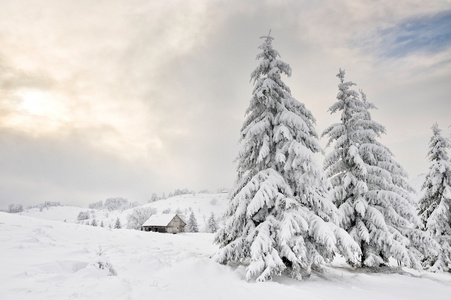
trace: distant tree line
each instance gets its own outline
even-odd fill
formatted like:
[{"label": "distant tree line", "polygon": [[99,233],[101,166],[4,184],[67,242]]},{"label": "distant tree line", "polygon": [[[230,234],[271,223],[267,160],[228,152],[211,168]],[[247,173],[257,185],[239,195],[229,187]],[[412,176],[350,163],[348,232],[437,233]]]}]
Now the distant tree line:
[{"label": "distant tree line", "polygon": [[[47,202],[40,203],[42,204],[28,206],[27,209],[32,209],[37,208],[41,211],[48,208],[53,207],[62,206],[61,202],[45,201]],[[23,205],[21,204],[9,204],[7,212],[10,213],[18,213],[24,211]]]},{"label": "distant tree line", "polygon": [[109,198],[105,200],[105,202],[101,201],[90,203],[88,207],[91,209],[105,209],[109,211],[122,210],[133,208],[139,205],[139,203],[135,201],[136,202],[130,202],[126,199],[121,197],[116,197],[114,198]]}]

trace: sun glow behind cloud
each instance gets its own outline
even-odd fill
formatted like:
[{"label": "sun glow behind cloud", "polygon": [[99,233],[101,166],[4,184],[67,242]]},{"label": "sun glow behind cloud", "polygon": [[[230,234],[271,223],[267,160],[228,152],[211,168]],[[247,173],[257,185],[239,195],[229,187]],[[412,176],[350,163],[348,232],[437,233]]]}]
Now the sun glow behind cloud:
[{"label": "sun glow behind cloud", "polygon": [[12,96],[13,101],[9,101],[6,105],[3,105],[3,109],[7,110],[8,114],[3,117],[0,121],[0,126],[22,131],[30,134],[34,136],[38,136],[44,134],[56,134],[70,119],[69,110],[60,96],[55,94],[34,89],[21,89]]},{"label": "sun glow behind cloud", "polygon": [[[11,88],[6,98],[0,105],[4,115],[0,121],[0,126],[21,132],[36,137],[43,136],[72,139],[75,135],[81,142],[128,160],[158,160],[164,155],[163,150],[174,137],[187,135],[186,122],[182,107],[173,106],[179,101],[184,92],[166,83],[173,63],[203,44],[208,32],[207,25],[207,3],[200,2],[195,5],[181,1],[160,4],[135,1],[137,6],[127,5],[120,1],[77,2],[63,1],[44,1],[35,4],[41,8],[28,9],[22,2],[3,4],[16,13],[0,22],[1,28],[14,28],[15,24],[22,23],[13,34],[3,36],[0,57],[23,73],[50,78],[51,85],[43,87],[31,87],[27,82]],[[19,75],[14,82],[21,82]],[[35,22],[25,22],[28,18]],[[100,23],[99,15],[103,16]]]}]

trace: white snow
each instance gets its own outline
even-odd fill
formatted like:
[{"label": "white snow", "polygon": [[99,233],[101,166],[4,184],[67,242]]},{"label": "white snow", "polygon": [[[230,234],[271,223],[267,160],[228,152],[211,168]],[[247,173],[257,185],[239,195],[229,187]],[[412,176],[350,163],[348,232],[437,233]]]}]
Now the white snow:
[{"label": "white snow", "polygon": [[[256,283],[244,281],[245,268],[225,266],[215,263],[210,257],[218,248],[212,243],[214,235],[205,233],[186,233],[174,235],[123,229],[118,230],[40,219],[14,214],[0,213],[0,296],[1,300],[54,299],[195,299],[334,299],[359,299],[372,300],[407,299],[411,300],[422,299],[449,300],[451,293],[451,274],[418,273],[404,268],[403,274],[374,274],[352,270],[338,258],[331,267],[327,267],[325,274],[302,281],[281,277],[272,282]],[[118,276],[108,276],[108,271],[96,268],[97,261],[109,261]],[[104,252],[100,260],[98,252]]]},{"label": "white snow", "polygon": [[61,221],[65,221],[70,223],[74,223],[77,221],[77,217],[80,211],[86,211],[90,209],[72,206],[53,206],[41,209],[37,208],[37,207],[25,210],[19,214],[28,216],[33,217],[50,220]]},{"label": "white snow", "polygon": [[163,214],[159,215],[154,215],[149,218],[143,225],[144,226],[167,226],[176,215],[177,214]]}]

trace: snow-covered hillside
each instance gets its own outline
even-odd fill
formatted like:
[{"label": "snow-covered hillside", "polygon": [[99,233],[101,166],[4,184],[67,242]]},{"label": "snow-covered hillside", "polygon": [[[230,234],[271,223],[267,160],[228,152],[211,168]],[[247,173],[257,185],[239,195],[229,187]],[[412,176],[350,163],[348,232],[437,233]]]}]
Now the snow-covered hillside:
[{"label": "snow-covered hillside", "polygon": [[[148,207],[155,208],[157,213],[178,213],[183,219],[187,220],[192,211],[195,215],[201,232],[207,232],[206,223],[211,214],[214,213],[219,223],[221,217],[225,210],[228,202],[226,193],[208,194],[204,194],[200,193],[195,195],[189,194],[176,196],[143,205],[139,207]],[[69,206],[53,206],[44,209],[34,208],[26,210],[20,213],[21,215],[50,220],[62,221],[70,223],[87,223],[91,224],[92,220],[95,219],[98,227],[103,221],[104,227],[114,227],[117,218],[119,218],[122,225],[126,228],[128,215],[132,213],[134,208],[121,211],[109,211],[105,209],[92,209]],[[89,212],[89,219],[80,222],[77,218],[80,212]]]},{"label": "snow-covered hillside", "polygon": [[167,199],[161,200],[144,205],[144,207],[152,207],[156,209],[158,213],[169,212],[168,209],[172,213],[177,213],[186,220],[188,220],[191,211],[194,213],[198,223],[200,231],[207,232],[206,228],[206,224],[212,212],[218,220],[221,218],[227,208],[228,202],[227,193],[218,193],[216,194],[201,194],[191,195],[191,194],[175,196]]},{"label": "snow-covered hillside", "polygon": [[[413,272],[403,274],[371,274],[354,271],[338,260],[322,276],[300,282],[285,277],[277,278],[272,282],[258,284],[244,281],[244,267],[234,268],[220,265],[209,259],[217,247],[211,243],[214,235],[205,233],[186,233],[174,235],[123,229],[111,229],[40,219],[14,214],[0,213],[0,296],[1,300],[60,299],[183,299],[335,299],[363,299],[367,300],[392,299],[422,299],[449,300],[451,293],[451,274],[433,274],[425,272],[420,275]],[[99,262],[109,263],[116,276],[109,276],[109,269],[98,269]]]},{"label": "snow-covered hillside", "polygon": [[46,208],[41,209],[37,207],[31,208],[23,211],[19,213],[19,214],[36,218],[51,220],[58,221],[62,221],[72,223],[77,223],[77,217],[80,211],[85,211],[89,209],[73,206],[51,206]]}]

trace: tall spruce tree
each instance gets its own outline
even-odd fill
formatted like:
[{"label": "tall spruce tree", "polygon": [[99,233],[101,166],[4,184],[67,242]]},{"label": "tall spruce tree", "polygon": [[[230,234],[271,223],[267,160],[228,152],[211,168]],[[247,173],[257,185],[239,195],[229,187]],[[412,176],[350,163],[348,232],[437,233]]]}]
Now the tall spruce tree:
[{"label": "tall spruce tree", "polygon": [[328,146],[335,142],[334,148],[325,160],[325,168],[333,186],[332,197],[342,216],[341,225],[353,238],[360,246],[362,254],[359,266],[376,267],[388,264],[388,259],[393,258],[407,266],[420,268],[418,253],[408,237],[414,236],[415,214],[413,201],[409,193],[413,190],[406,181],[407,175],[403,168],[394,160],[392,152],[376,139],[385,132],[384,127],[371,119],[370,109],[376,108],[373,104],[367,102],[365,93],[361,92],[361,100],[359,93],[351,89],[354,83],[344,81],[345,71],[340,69],[337,76],[340,80],[337,102],[328,110],[332,113],[341,112],[341,123],[333,124],[322,133],[328,136]]},{"label": "tall spruce tree", "polygon": [[[421,260],[427,257],[433,256],[437,254],[438,245],[431,237],[430,235],[417,228],[420,226],[420,220],[416,213],[417,203],[412,196],[415,192],[408,182],[408,174],[403,168],[394,158],[394,156],[390,149],[376,139],[385,133],[385,128],[379,124],[373,122],[372,131],[366,131],[362,134],[363,142],[359,150],[361,156],[363,160],[368,166],[368,173],[367,177],[368,191],[366,197],[371,205],[377,205],[382,212],[391,232],[395,234],[394,237],[398,241],[408,250],[405,254],[408,256],[408,260],[398,260],[399,262],[416,269],[421,269]],[[367,101],[366,94],[360,89],[360,94],[367,110],[376,109],[375,105]],[[403,218],[397,218],[393,219],[390,211],[392,206],[397,207],[396,212]],[[363,116],[369,122],[371,122],[371,115],[369,112]],[[387,198],[391,204],[387,205]]]},{"label": "tall spruce tree", "polygon": [[122,227],[119,217],[116,219],[116,221],[114,227],[116,229],[121,229]]},{"label": "tall spruce tree", "polygon": [[241,148],[237,159],[238,163],[237,178],[226,215],[225,226],[218,231],[214,241],[221,247],[214,258],[221,263],[247,263],[246,279],[256,278],[257,281],[265,281],[284,272],[298,278],[310,274],[312,268],[320,268],[324,262],[332,260],[336,252],[340,252],[350,260],[355,260],[358,253],[358,247],[346,232],[333,223],[336,218],[336,208],[328,197],[328,181],[321,167],[316,163],[314,154],[322,151],[318,143],[318,137],[314,127],[315,119],[307,108],[292,97],[289,87],[282,81],[281,74],[291,76],[291,69],[289,65],[278,59],[279,53],[271,47],[273,39],[270,35],[262,37],[265,41],[258,47],[263,51],[256,57],[261,61],[251,75],[254,85],[252,96],[241,131]]},{"label": "tall spruce tree", "polygon": [[442,136],[437,124],[432,126],[433,134],[430,140],[428,156],[431,163],[429,170],[422,188],[425,192],[423,197],[419,200],[420,208],[419,213],[423,224],[423,228],[432,235],[440,247],[438,255],[429,257],[425,262],[431,271],[451,271],[451,163],[447,154],[447,150],[451,148],[451,142],[446,138]]}]

